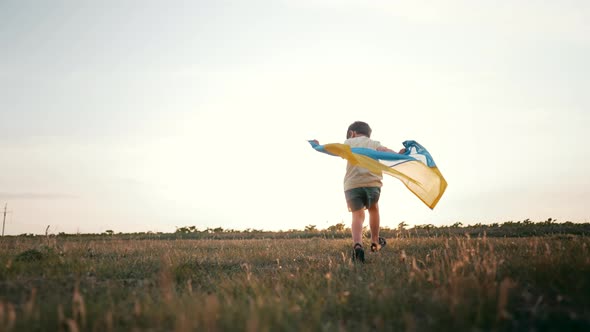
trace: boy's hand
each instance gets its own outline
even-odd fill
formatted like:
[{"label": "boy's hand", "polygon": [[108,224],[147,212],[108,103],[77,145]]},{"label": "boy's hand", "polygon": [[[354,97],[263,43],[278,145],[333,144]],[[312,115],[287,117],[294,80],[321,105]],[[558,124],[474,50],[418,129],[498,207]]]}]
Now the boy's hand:
[{"label": "boy's hand", "polygon": [[407,151],[405,150],[407,149],[403,148],[397,153],[402,154],[403,154]]}]

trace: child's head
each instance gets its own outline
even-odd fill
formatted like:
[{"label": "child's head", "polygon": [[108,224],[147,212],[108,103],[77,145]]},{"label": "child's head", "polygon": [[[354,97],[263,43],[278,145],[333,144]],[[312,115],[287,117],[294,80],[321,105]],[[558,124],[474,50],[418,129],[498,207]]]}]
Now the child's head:
[{"label": "child's head", "polygon": [[370,137],[372,131],[370,127],[367,123],[360,121],[356,121],[349,126],[347,132],[347,139],[352,137],[354,132],[358,135],[363,135],[369,137]]}]

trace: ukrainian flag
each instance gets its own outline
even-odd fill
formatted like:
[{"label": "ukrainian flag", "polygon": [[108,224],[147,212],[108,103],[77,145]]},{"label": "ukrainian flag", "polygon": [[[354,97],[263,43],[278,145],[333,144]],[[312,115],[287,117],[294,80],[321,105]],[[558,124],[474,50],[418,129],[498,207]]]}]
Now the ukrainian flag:
[{"label": "ukrainian flag", "polygon": [[406,187],[431,209],[435,207],[446,190],[447,183],[443,176],[437,167],[430,153],[421,145],[415,141],[411,140],[402,142],[406,150],[404,154],[378,151],[366,148],[352,148],[348,145],[336,143],[331,144],[319,145],[317,141],[311,139],[309,142],[316,151],[317,151],[344,158],[354,165],[365,168],[374,173],[380,175],[384,173],[394,177],[403,182]]}]

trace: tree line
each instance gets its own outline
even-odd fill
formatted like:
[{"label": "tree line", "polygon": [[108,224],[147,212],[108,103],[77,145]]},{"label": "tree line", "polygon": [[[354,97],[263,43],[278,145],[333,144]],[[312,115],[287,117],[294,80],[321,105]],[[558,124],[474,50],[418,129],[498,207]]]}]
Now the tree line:
[{"label": "tree line", "polygon": [[[497,237],[519,237],[553,235],[573,235],[590,236],[590,223],[582,223],[569,221],[559,222],[555,219],[550,218],[537,222],[527,219],[520,221],[508,221],[501,223],[492,223],[486,224],[482,223],[468,224],[458,221],[451,225],[443,225],[425,224],[410,226],[407,222],[403,221],[393,228],[386,226],[381,227],[380,235],[389,238],[438,237],[448,237],[463,236],[476,237],[480,236]],[[118,233],[111,229],[99,234],[70,234],[62,232],[55,234],[46,234],[40,236],[74,237],[75,236],[83,238],[94,237],[109,237],[121,239],[127,238],[138,239],[248,239],[281,238],[309,238],[313,237],[336,238],[346,238],[350,236],[350,227],[341,222],[322,229],[312,224],[306,226],[302,229],[291,229],[284,231],[271,231],[251,228],[240,230],[220,227],[200,229],[195,225],[177,227],[173,233],[154,232]],[[366,237],[370,236],[369,228],[365,226],[364,231]],[[27,234],[22,234],[18,236],[32,237],[41,235]]]}]

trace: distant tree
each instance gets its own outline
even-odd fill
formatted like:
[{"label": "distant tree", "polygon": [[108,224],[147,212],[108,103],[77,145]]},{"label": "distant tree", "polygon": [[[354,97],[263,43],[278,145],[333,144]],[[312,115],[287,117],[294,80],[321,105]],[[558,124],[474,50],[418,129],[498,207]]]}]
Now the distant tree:
[{"label": "distant tree", "polygon": [[463,226],[463,223],[461,222],[457,222],[455,223],[450,227],[455,228],[459,228]]},{"label": "distant tree", "polygon": [[112,230],[106,230],[104,233],[107,235],[111,235],[111,237],[114,233],[114,231]]},{"label": "distant tree", "polygon": [[397,227],[397,230],[401,232],[402,231],[404,231],[408,225],[405,221],[403,221],[399,223]]},{"label": "distant tree", "polygon": [[345,225],[342,223],[338,223],[336,224],[331,226],[327,228],[328,231],[335,232],[343,232],[345,229]]},{"label": "distant tree", "polygon": [[186,234],[191,232],[190,231],[188,227],[177,227],[176,229],[176,233]]},{"label": "distant tree", "polygon": [[427,231],[428,232],[433,229],[437,227],[432,224],[426,224],[422,225],[417,225],[413,228],[418,229],[423,229]]},{"label": "distant tree", "polygon": [[308,232],[316,232],[317,230],[316,225],[307,225],[309,226],[305,226],[305,231]]}]

